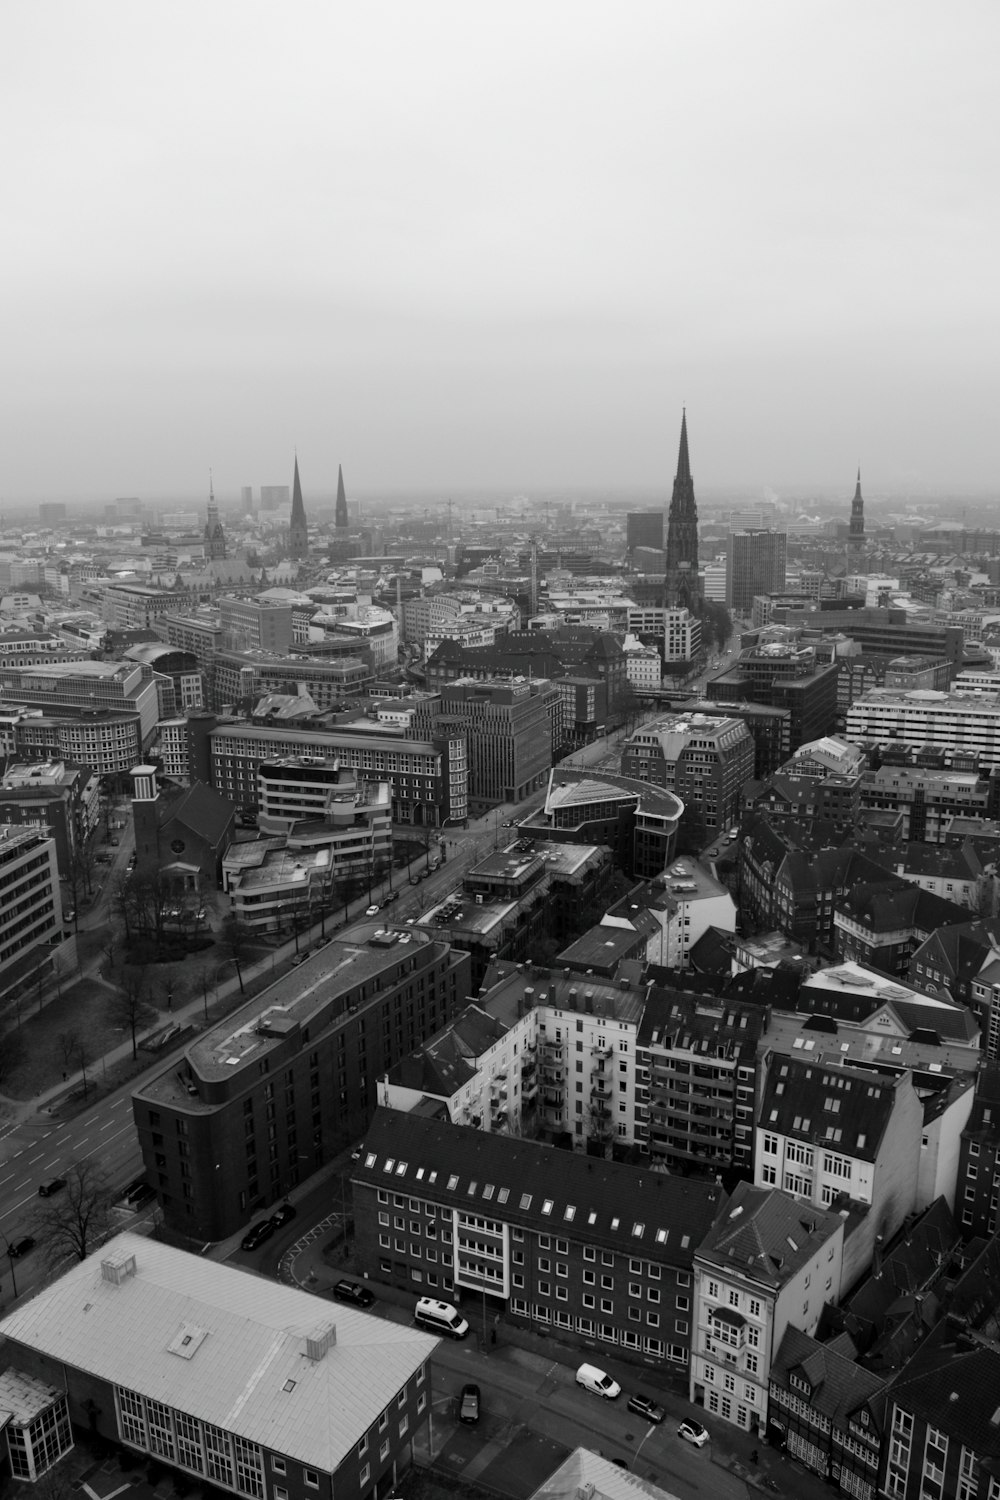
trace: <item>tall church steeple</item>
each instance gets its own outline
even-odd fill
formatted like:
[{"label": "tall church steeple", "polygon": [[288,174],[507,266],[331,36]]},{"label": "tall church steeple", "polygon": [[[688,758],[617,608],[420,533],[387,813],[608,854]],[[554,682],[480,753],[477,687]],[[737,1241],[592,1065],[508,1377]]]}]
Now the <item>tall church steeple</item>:
[{"label": "tall church steeple", "polygon": [[665,603],[668,608],[682,606],[693,608],[701,594],[698,564],[697,510],[690,467],[685,408],[682,417],[678,462],[667,520],[665,586]]},{"label": "tall church steeple", "polygon": [[865,553],[865,537],[864,504],[861,488],[859,465],[857,476],[856,488],[851,507],[847,548],[848,571],[856,572],[863,566]]},{"label": "tall church steeple", "polygon": [[296,454],[294,467],[293,490],[289,532],[289,556],[294,560],[305,560],[308,556],[308,533]]},{"label": "tall church steeple", "polygon": [[209,560],[224,560],[227,554],[225,537],[214,495],[212,474],[210,469],[210,489],[206,515],[206,524],[204,530],[205,556]]},{"label": "tall church steeple", "polygon": [[349,525],[346,495],[342,469],[342,465],[338,465],[338,480],[335,515],[335,530],[340,531],[346,531]]}]

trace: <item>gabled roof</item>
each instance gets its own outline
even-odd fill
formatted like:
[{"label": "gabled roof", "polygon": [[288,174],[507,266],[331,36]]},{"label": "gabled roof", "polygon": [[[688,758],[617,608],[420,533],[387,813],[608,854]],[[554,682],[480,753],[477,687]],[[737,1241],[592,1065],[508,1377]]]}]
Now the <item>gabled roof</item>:
[{"label": "gabled roof", "polygon": [[162,800],[159,807],[159,818],[161,826],[172,821],[178,822],[214,847],[221,842],[229,826],[235,817],[235,808],[229,800],[203,782],[195,781],[191,786],[169,801]]},{"label": "gabled roof", "polygon": [[784,1056],[775,1060],[766,1080],[758,1120],[759,1127],[775,1133],[822,1144],[844,1155],[871,1162],[876,1160],[881,1142],[892,1115],[900,1089],[913,1088],[908,1075],[895,1076],[842,1066],[826,1067],[812,1059]]},{"label": "gabled roof", "polygon": [[[187,1253],[141,1235],[121,1234],[15,1310],[0,1325],[15,1363],[18,1344],[160,1401],[323,1472],[334,1472],[437,1345],[435,1336],[347,1307],[335,1307],[311,1294]],[[320,1357],[310,1357],[306,1342],[315,1332],[336,1328]],[[118,1267],[116,1282],[101,1271],[105,1263]]]},{"label": "gabled roof", "polygon": [[698,1252],[698,1262],[718,1267],[722,1271],[731,1268],[757,1282],[768,1284],[776,1290],[793,1278],[824,1244],[843,1232],[845,1220],[838,1214],[818,1209],[776,1188],[758,1188],[742,1180],[737,1186],[730,1201],[722,1208]]},{"label": "gabled roof", "polygon": [[770,1379],[787,1384],[791,1374],[807,1380],[812,1389],[809,1396],[804,1398],[813,1409],[829,1419],[835,1427],[845,1431],[852,1417],[864,1406],[879,1408],[878,1399],[887,1386],[882,1377],[867,1370],[829,1344],[823,1344],[791,1325],[786,1330],[771,1366]]},{"label": "gabled roof", "polygon": [[585,1238],[592,1243],[623,1253],[688,1266],[726,1195],[718,1184],[651,1171],[559,1149],[542,1143],[426,1119],[380,1107],[367,1131],[362,1157],[354,1169],[354,1179],[368,1186],[431,1196],[434,1201],[493,1216],[532,1230]]}]

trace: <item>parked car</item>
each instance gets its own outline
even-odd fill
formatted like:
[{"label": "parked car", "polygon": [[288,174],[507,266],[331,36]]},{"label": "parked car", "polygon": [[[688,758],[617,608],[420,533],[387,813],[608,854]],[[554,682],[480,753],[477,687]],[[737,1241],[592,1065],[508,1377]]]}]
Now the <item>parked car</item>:
[{"label": "parked car", "polygon": [[665,1411],[663,1407],[657,1404],[653,1398],[637,1393],[630,1397],[627,1403],[628,1410],[644,1417],[650,1422],[657,1425],[661,1424],[665,1418]]},{"label": "parked car", "polygon": [[419,876],[409,876],[409,884],[412,886],[416,886],[420,881],[422,877],[418,875]]},{"label": "parked car", "polygon": [[250,1229],[241,1242],[241,1248],[245,1251],[253,1251],[272,1237],[275,1232],[276,1227],[272,1219],[266,1219],[259,1222]]},{"label": "parked car", "polygon": [[294,955],[291,961],[292,966],[297,966],[305,962],[308,955],[300,952]]},{"label": "parked car", "polygon": [[362,1284],[348,1279],[343,1279],[335,1284],[332,1290],[333,1297],[340,1301],[349,1303],[362,1308],[368,1308],[372,1306],[375,1300],[373,1293]]},{"label": "parked car", "polygon": [[288,1202],[281,1204],[272,1216],[270,1221],[275,1230],[279,1229],[296,1217],[296,1210],[294,1206]]},{"label": "parked car", "polygon": [[605,1399],[614,1400],[621,1394],[621,1387],[613,1378],[599,1368],[589,1364],[582,1364],[578,1369],[576,1375],[576,1383],[592,1393],[600,1396]]},{"label": "parked car", "polygon": [[481,1397],[480,1388],[477,1384],[469,1382],[465,1384],[461,1391],[459,1417],[463,1423],[474,1424],[478,1422],[480,1413],[480,1401]]},{"label": "parked car", "polygon": [[48,1182],[40,1185],[38,1189],[38,1194],[40,1197],[47,1198],[56,1194],[66,1186],[66,1180],[62,1178],[53,1178]]},{"label": "parked car", "polygon": [[63,920],[64,924],[69,924],[73,923],[76,917],[76,913],[75,910],[71,910],[63,912]]},{"label": "parked car", "polygon": [[373,917],[377,915],[380,909],[379,904],[374,903],[369,905],[365,913],[366,917]]},{"label": "parked car", "polygon": [[391,904],[399,900],[399,892],[394,890],[388,893],[384,896],[382,904],[384,905]]},{"label": "parked car", "polygon": [[708,1442],[710,1434],[704,1426],[692,1419],[685,1419],[678,1428],[678,1436],[698,1447],[702,1447]]},{"label": "parked car", "polygon": [[19,1259],[26,1255],[35,1248],[37,1241],[33,1238],[29,1236],[10,1243],[8,1250],[8,1254],[11,1259]]}]

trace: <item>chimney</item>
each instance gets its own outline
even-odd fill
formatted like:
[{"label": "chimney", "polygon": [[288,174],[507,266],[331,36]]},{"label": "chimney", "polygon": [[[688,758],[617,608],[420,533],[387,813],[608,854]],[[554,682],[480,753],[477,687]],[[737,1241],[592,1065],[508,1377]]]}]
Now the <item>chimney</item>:
[{"label": "chimney", "polygon": [[304,1342],[305,1346],[304,1351],[307,1358],[316,1362],[323,1359],[328,1349],[334,1347],[336,1343],[336,1324],[332,1322],[327,1324],[320,1324],[305,1335]]},{"label": "chimney", "polygon": [[116,1285],[121,1285],[126,1281],[136,1275],[136,1259],[134,1254],[120,1249],[101,1261],[101,1272],[103,1280]]}]

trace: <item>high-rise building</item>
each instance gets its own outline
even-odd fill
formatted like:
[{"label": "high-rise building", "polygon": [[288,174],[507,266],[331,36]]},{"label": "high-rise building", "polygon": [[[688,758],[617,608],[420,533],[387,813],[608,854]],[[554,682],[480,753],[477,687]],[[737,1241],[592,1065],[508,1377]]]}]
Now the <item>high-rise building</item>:
[{"label": "high-rise building", "polygon": [[852,501],[847,548],[847,563],[848,573],[863,571],[865,547],[864,505],[860,482],[860,468],[859,466],[855,494]]},{"label": "high-rise building", "polygon": [[631,512],[627,514],[627,531],[626,540],[627,550],[631,553],[639,547],[662,550],[664,543],[664,513],[660,510],[654,511]]},{"label": "high-rise building", "polygon": [[289,531],[289,556],[294,560],[305,560],[308,556],[308,533],[296,455],[294,469],[292,503]]},{"label": "high-rise building", "polygon": [[227,554],[225,537],[214,495],[214,489],[210,476],[210,490],[204,536],[206,558],[210,560],[224,560]]},{"label": "high-rise building", "polygon": [[346,531],[348,527],[348,513],[342,466],[338,465],[338,480],[335,515],[335,526],[338,531]]},{"label": "high-rise building", "polygon": [[678,606],[692,608],[701,594],[698,565],[698,548],[697,511],[689,460],[685,409],[682,418],[678,463],[667,520],[665,588],[665,603],[668,608]]},{"label": "high-rise building", "polygon": [[288,504],[290,497],[288,485],[261,485],[260,490],[260,510],[265,511],[279,509]]},{"label": "high-rise building", "polygon": [[252,486],[243,486],[241,489],[241,507],[244,514],[248,515],[252,514],[253,508],[253,490]]},{"label": "high-rise building", "polygon": [[747,530],[731,533],[727,540],[726,565],[726,604],[738,614],[749,615],[752,609],[754,596],[782,592],[785,587],[786,554],[787,538],[786,533],[769,530]]}]

